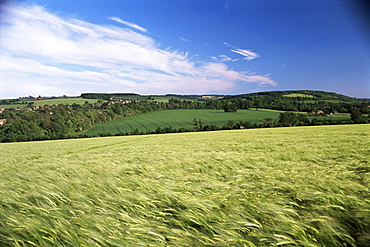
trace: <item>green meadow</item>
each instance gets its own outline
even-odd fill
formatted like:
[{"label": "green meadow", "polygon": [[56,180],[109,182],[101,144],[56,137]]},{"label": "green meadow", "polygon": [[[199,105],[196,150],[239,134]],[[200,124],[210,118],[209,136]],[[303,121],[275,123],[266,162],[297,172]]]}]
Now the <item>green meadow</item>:
[{"label": "green meadow", "polygon": [[370,176],[370,125],[339,125],[329,126],[278,128],[131,136],[0,144],[0,246],[329,246],[369,246],[370,238]]},{"label": "green meadow", "polygon": [[[133,116],[117,119],[109,122],[94,126],[93,128],[83,133],[84,135],[91,136],[95,136],[101,133],[114,135],[121,133],[130,133],[136,129],[140,132],[146,133],[151,131],[155,131],[158,127],[162,128],[171,127],[174,129],[180,129],[182,128],[192,130],[194,126],[194,119],[201,119],[202,125],[214,125],[220,128],[225,125],[230,121],[236,123],[240,121],[245,122],[247,121],[259,124],[263,123],[266,118],[270,118],[274,121],[277,121],[280,113],[285,112],[276,110],[266,109],[250,110],[240,109],[236,112],[224,112],[223,110],[187,109],[180,110],[171,110],[159,111]],[[325,117],[320,117],[320,119],[331,119],[337,121],[346,120],[350,120],[350,114],[346,113],[337,113],[339,114],[329,115]],[[312,119],[316,117],[308,117]]]},{"label": "green meadow", "polygon": [[314,96],[309,94],[295,93],[291,93],[289,94],[283,95],[283,97],[289,97],[294,98],[298,97],[309,98],[315,98]]},{"label": "green meadow", "polygon": [[159,111],[133,116],[119,119],[98,125],[83,133],[84,134],[92,136],[101,133],[109,133],[113,134],[131,132],[137,128],[140,132],[154,131],[159,127],[163,128],[166,127],[171,127],[175,129],[185,128],[186,129],[192,129],[194,126],[194,117],[198,120],[201,119],[203,125],[209,125],[213,124],[219,127],[221,127],[229,121],[239,122],[240,121],[249,121],[253,123],[263,123],[265,118],[270,118],[277,119],[279,115],[279,112],[267,111],[257,111],[240,109],[238,112],[225,112],[222,110],[171,110]]},{"label": "green meadow", "polygon": [[47,105],[52,106],[50,105],[68,104],[72,105],[73,104],[78,104],[83,105],[86,101],[90,103],[95,103],[99,100],[97,99],[86,99],[78,97],[79,98],[61,98],[36,100],[29,101],[27,102],[32,102],[34,103],[33,106],[42,106]]},{"label": "green meadow", "polygon": [[2,108],[6,109],[20,107],[24,107],[24,105],[0,105],[0,108]]},{"label": "green meadow", "polygon": [[[99,100],[97,99],[86,99],[78,97],[74,98],[72,97],[69,97],[65,98],[49,98],[37,100],[35,99],[20,99],[20,103],[16,104],[4,105],[0,105],[0,108],[20,108],[29,106],[24,102],[31,103],[33,103],[32,107],[33,106],[41,106],[50,105],[48,106],[63,104],[67,104],[71,105],[74,104],[78,104],[83,105],[86,101],[90,103],[95,103]],[[25,104],[20,104],[23,103]]]}]

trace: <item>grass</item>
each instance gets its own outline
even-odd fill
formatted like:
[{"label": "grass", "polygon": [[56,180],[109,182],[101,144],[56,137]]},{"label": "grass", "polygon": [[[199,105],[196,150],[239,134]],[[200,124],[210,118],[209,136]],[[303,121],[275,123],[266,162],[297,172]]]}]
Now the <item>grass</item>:
[{"label": "grass", "polygon": [[71,105],[75,103],[75,104],[79,104],[82,105],[87,101],[90,103],[95,103],[99,100],[97,99],[93,99],[75,98],[57,98],[53,99],[47,99],[28,101],[29,102],[34,102],[33,106],[41,106],[50,105],[48,106],[54,105],[65,104],[69,104]]},{"label": "grass", "polygon": [[[281,113],[286,112],[282,110],[278,110],[263,108],[249,108],[250,110],[261,111],[274,112]],[[296,113],[306,114],[306,112],[298,112]]]},{"label": "grass", "polygon": [[295,97],[310,98],[315,98],[315,96],[307,94],[296,93],[293,93],[289,94],[283,95],[283,97],[290,97],[297,98]]},{"label": "grass", "polygon": [[0,108],[8,109],[11,108],[24,107],[27,105],[16,104],[18,105],[12,104],[14,105],[0,105]]},{"label": "grass", "polygon": [[[315,118],[320,119],[325,119],[330,120],[328,119],[339,121],[346,121],[350,120],[350,113],[336,113],[332,115],[320,116],[308,116],[308,118],[313,119]],[[286,112],[285,111],[269,109],[258,108],[258,112],[259,111],[266,111],[280,113]],[[294,112],[294,113],[307,115],[307,112]],[[251,108],[251,110],[257,110],[256,108]]]},{"label": "grass", "polygon": [[324,117],[328,119],[332,119],[336,120],[334,119],[343,120],[348,120],[352,117],[350,116],[351,114],[349,113],[336,113],[332,115],[328,115]]},{"label": "grass", "polygon": [[235,113],[226,113],[221,110],[167,110],[165,111],[159,111],[125,118],[121,118],[104,124],[98,125],[84,133],[87,135],[96,135],[99,133],[107,133],[116,134],[120,132],[124,133],[134,131],[136,128],[140,131],[146,132],[149,131],[154,131],[159,127],[163,128],[169,126],[175,129],[185,128],[191,130],[194,126],[193,119],[201,119],[203,125],[208,125],[213,124],[219,127],[225,125],[228,121],[232,121],[236,122],[240,121],[249,121],[253,123],[262,123],[265,118],[270,118],[277,119],[279,115],[279,112],[263,111],[239,110]]},{"label": "grass", "polygon": [[0,168],[0,246],[368,246],[370,239],[370,200],[369,195],[370,125],[340,125],[326,126],[205,132],[159,135],[133,136],[0,144],[1,155]]},{"label": "grass", "polygon": [[[209,125],[213,124],[219,127],[221,127],[230,121],[234,121],[234,123],[241,121],[245,122],[248,121],[254,123],[263,123],[265,118],[270,118],[274,120],[278,119],[279,115],[282,111],[267,109],[249,110],[239,109],[236,113],[230,112],[226,113],[221,110],[169,110],[153,112],[119,119],[98,125],[83,133],[84,134],[90,136],[98,135],[100,133],[109,133],[113,135],[120,133],[130,132],[136,129],[140,132],[154,131],[159,127],[163,128],[170,127],[177,129],[183,128],[191,130],[194,126],[194,117],[198,120],[201,119],[203,125]],[[337,114],[322,117],[311,116],[308,118],[330,119],[338,121],[350,119],[350,114],[344,113]]]},{"label": "grass", "polygon": [[[25,102],[29,103],[33,102],[33,106],[41,106],[50,105],[48,106],[63,104],[71,104],[69,105],[75,104],[73,103],[82,105],[83,104],[87,101],[90,103],[95,103],[99,100],[98,99],[94,99],[74,98],[69,97],[67,98],[60,98],[42,99],[38,100],[26,99],[21,99],[20,102]],[[21,108],[29,106],[26,104],[11,104],[9,105],[0,105],[0,108]]]}]

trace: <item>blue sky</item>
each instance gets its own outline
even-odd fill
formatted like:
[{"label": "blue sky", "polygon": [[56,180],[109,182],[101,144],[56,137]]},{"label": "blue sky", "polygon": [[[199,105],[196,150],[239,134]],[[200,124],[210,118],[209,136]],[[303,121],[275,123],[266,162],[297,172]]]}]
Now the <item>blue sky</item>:
[{"label": "blue sky", "polygon": [[12,98],[31,95],[41,96],[77,95],[88,92],[130,92],[144,94],[239,94],[263,91],[308,89],[335,92],[359,98],[370,98],[369,47],[369,17],[366,10],[369,6],[360,1],[331,0],[313,1],[279,1],[175,0],[104,0],[35,0],[31,1],[7,1],[1,5],[0,42],[0,98]]}]

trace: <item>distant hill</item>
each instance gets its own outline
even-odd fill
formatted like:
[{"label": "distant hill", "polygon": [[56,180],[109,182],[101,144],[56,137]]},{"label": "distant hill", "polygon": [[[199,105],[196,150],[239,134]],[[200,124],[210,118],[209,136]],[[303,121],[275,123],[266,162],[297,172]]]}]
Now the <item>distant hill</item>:
[{"label": "distant hill", "polygon": [[226,98],[238,98],[261,97],[271,97],[276,98],[287,97],[294,98],[298,100],[305,100],[309,99],[319,101],[329,101],[327,100],[333,101],[354,102],[358,101],[358,99],[340,94],[332,92],[319,91],[309,90],[293,90],[289,91],[278,91],[260,92],[256,93],[244,94],[230,96],[226,96]]},{"label": "distant hill", "polygon": [[[116,93],[112,94],[94,93],[83,94],[79,97],[41,97],[35,98],[31,96],[12,100],[2,100],[0,104],[0,118],[3,122],[0,126],[0,142],[26,141],[71,138],[78,136],[83,137],[82,133],[100,124],[104,124],[113,120],[135,116],[158,111],[171,110],[208,110],[228,113],[223,123],[212,120],[220,120],[220,114],[213,114],[209,120],[203,115],[189,115],[182,121],[178,121],[179,117],[174,115],[174,111],[166,111],[167,117],[159,117],[158,122],[152,119],[142,120],[135,118],[134,122],[127,124],[126,130],[119,124],[114,125],[112,131],[109,126],[102,125],[102,130],[97,132],[107,135],[115,134],[141,134],[164,133],[180,131],[200,131],[221,129],[292,126],[301,125],[364,123],[370,123],[370,101],[362,100],[334,93],[318,91],[302,90],[294,91],[278,91],[236,95],[143,95],[131,93]],[[265,110],[279,112],[279,116],[264,116],[256,119],[251,116],[255,113],[266,114]],[[249,111],[248,117],[237,115],[231,118],[231,114],[236,114]],[[156,125],[153,130],[149,125]],[[173,119],[177,119],[174,123]]]},{"label": "distant hill", "polygon": [[286,90],[282,91],[273,91],[253,93],[233,95],[218,95],[214,94],[194,95],[169,94],[163,95],[142,95],[134,93],[83,93],[80,97],[87,99],[96,99],[109,100],[109,98],[122,98],[148,100],[156,100],[156,98],[166,99],[175,98],[185,100],[213,100],[236,99],[240,98],[243,99],[259,97],[261,98],[265,97],[274,98],[290,98],[296,100],[309,100],[320,101],[343,102],[350,102],[352,103],[367,100],[365,99],[358,99],[340,94],[332,92],[319,91],[311,90]]}]

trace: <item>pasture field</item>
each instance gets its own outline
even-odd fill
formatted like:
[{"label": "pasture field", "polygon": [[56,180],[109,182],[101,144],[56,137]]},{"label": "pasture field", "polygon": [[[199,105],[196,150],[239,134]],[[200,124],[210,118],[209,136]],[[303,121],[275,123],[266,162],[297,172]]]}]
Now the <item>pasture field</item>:
[{"label": "pasture field", "polygon": [[170,98],[177,98],[175,97],[158,96],[151,96],[151,97],[154,101],[166,103],[168,102]]},{"label": "pasture field", "polygon": [[11,108],[24,107],[25,105],[18,104],[20,105],[16,104],[18,105],[0,105],[0,108],[8,109]]},{"label": "pasture field", "polygon": [[89,136],[96,135],[100,133],[106,133],[110,132],[112,134],[130,132],[136,129],[143,132],[154,131],[159,127],[163,128],[166,127],[171,127],[175,129],[185,128],[186,129],[192,129],[194,126],[193,118],[200,119],[204,125],[208,125],[213,124],[219,127],[225,125],[228,121],[232,121],[236,122],[240,121],[249,121],[253,123],[263,123],[265,118],[270,118],[277,119],[279,115],[279,112],[265,111],[256,111],[239,109],[238,112],[225,112],[222,110],[172,110],[158,111],[114,120],[103,124],[98,125],[83,133]]},{"label": "pasture field", "polygon": [[[320,116],[321,117],[315,116],[307,116],[311,119],[317,118],[320,119],[325,119],[330,120],[328,119],[339,121],[347,121],[351,119],[351,114],[349,113],[336,113],[332,115]],[[281,113],[285,112],[285,111],[269,109],[257,108],[259,109],[254,108],[250,108],[251,110],[266,111],[276,112]],[[293,112],[296,113],[307,115],[307,113],[305,112]],[[366,116],[366,114],[363,115]]]},{"label": "pasture field", "polygon": [[155,135],[132,136],[0,144],[0,246],[6,246],[334,246],[370,246],[370,200],[369,195],[370,125],[338,125],[328,126],[258,129]]},{"label": "pasture field", "polygon": [[95,103],[99,100],[97,99],[86,99],[78,97],[74,98],[64,98],[46,99],[38,100],[26,101],[29,102],[34,102],[33,106],[43,106],[47,105],[52,106],[50,105],[68,104],[72,105],[73,103],[82,105],[87,101],[90,103]]},{"label": "pasture field", "polygon": [[[97,99],[86,99],[77,97],[75,98],[70,97],[66,98],[58,98],[42,99],[38,100],[32,99],[21,99],[20,102],[26,102],[30,103],[33,102],[33,106],[41,106],[50,105],[48,106],[63,104],[71,104],[69,105],[75,104],[73,103],[82,105],[87,101],[90,103],[95,103],[99,100]],[[9,105],[0,105],[0,108],[21,108],[29,106],[26,104],[11,104]]]},{"label": "pasture field", "polygon": [[315,96],[307,94],[297,93],[291,93],[289,94],[283,95],[283,97],[290,97],[294,98],[296,97],[311,98],[315,98]]}]

